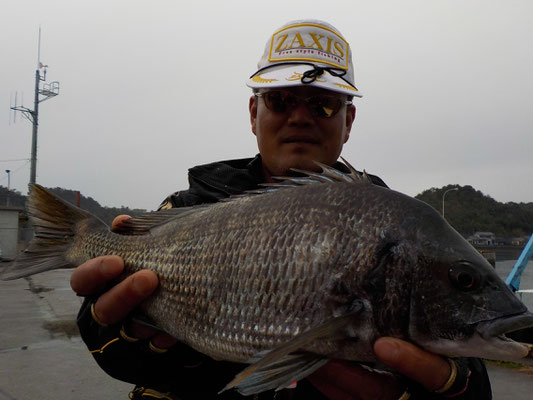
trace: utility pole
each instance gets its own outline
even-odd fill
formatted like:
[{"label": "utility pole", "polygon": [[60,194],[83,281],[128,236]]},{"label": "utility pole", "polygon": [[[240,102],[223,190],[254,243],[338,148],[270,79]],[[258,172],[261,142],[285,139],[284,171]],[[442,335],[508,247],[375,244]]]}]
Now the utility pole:
[{"label": "utility pole", "polygon": [[[59,94],[59,82],[55,81],[48,84],[45,83],[46,79],[46,68],[49,66],[41,64],[40,57],[41,29],[39,26],[38,59],[37,68],[35,74],[35,84],[34,109],[32,110],[22,105],[17,105],[15,99],[15,105],[10,107],[12,110],[22,112],[27,119],[32,122],[33,127],[32,132],[31,158],[30,181],[31,185],[36,183],[37,146],[38,123],[39,107],[39,103],[56,96]],[[43,70],[43,75],[41,78],[41,70]],[[45,97],[41,98],[40,99],[40,95]],[[42,87],[41,86],[41,81],[43,82]]]},{"label": "utility pole", "polygon": [[8,179],[7,193],[6,200],[6,206],[9,207],[10,203],[9,199],[10,193],[10,172],[12,172],[8,169],[6,169],[5,172],[7,173]]},{"label": "utility pole", "polygon": [[38,122],[39,91],[40,77],[39,67],[36,69],[35,82],[34,108],[32,115],[33,118],[32,125],[31,166],[30,173],[30,183],[35,185],[36,181],[36,174],[37,152],[37,144]]}]

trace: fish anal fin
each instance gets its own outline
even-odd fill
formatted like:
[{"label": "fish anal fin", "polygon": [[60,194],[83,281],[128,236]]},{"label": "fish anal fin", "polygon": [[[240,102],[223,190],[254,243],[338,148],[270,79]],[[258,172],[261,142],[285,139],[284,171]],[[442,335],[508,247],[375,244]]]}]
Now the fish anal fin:
[{"label": "fish anal fin", "polygon": [[[309,375],[325,364],[330,360],[327,357],[310,353],[300,353],[302,354],[287,355],[282,358],[273,364],[267,365],[261,369],[252,372],[243,380],[234,386],[239,393],[245,396],[263,392],[271,389],[280,390],[285,388]],[[229,389],[227,386],[224,390]]]},{"label": "fish anal fin", "polygon": [[[271,389],[281,389],[310,374],[329,360],[326,356],[309,353],[301,353],[301,350],[314,341],[322,339],[335,339],[341,336],[340,332],[352,324],[355,316],[363,310],[363,302],[355,303],[348,313],[340,316],[329,318],[326,322],[299,335],[278,347],[268,352],[264,355],[260,354],[251,360],[252,364],[237,375],[220,393],[231,388],[235,388],[242,394],[249,395]],[[258,362],[253,362],[258,358]]]}]

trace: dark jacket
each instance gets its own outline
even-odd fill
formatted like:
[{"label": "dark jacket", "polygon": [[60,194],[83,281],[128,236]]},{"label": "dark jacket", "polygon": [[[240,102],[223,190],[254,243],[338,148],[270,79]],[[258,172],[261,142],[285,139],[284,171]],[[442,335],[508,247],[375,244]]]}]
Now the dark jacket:
[{"label": "dark jacket", "polygon": [[[261,161],[261,157],[258,154],[255,158],[251,158],[223,161],[197,166],[189,170],[189,189],[173,193],[160,205],[159,209],[189,206],[205,203],[211,203],[216,202],[223,198],[242,193],[247,190],[257,189],[259,184],[264,183],[264,180]],[[373,175],[368,175],[374,184],[387,187],[385,183],[378,177]],[[337,163],[333,166],[340,171],[348,173],[349,171],[345,165],[341,163]]]},{"label": "dark jacket", "polygon": [[[81,335],[102,369],[115,378],[138,385],[136,391],[138,398],[152,399],[157,396],[152,394],[142,397],[143,388],[155,389],[159,393],[170,393],[178,399],[237,399],[244,398],[234,391],[225,392],[217,397],[217,393],[246,365],[221,361],[216,361],[182,344],[175,345],[165,354],[156,354],[148,349],[147,343],[140,341],[133,343],[121,340],[118,332],[121,326],[100,327],[92,319],[90,313],[90,304],[94,299],[89,298],[84,302],[78,318]],[[190,189],[173,193],[165,199],[158,209],[189,206],[205,203],[212,203],[243,191],[255,189],[264,181],[260,155],[252,159],[242,159],[219,162],[198,166],[189,170]],[[490,383],[483,363],[477,359],[461,359],[463,369],[471,371],[470,381],[466,392],[454,398],[459,400],[472,399],[482,400],[491,398]],[[305,380],[301,380],[295,389],[289,389],[279,392],[267,392],[255,397],[257,399],[326,399],[323,395]],[[442,397],[428,392],[415,383],[410,381],[409,388],[413,394],[412,399],[438,399]],[[386,187],[385,183],[378,177],[370,175],[371,180],[378,185]],[[335,167],[345,172],[349,172],[343,164],[337,163]],[[112,341],[118,337],[119,341]]]}]

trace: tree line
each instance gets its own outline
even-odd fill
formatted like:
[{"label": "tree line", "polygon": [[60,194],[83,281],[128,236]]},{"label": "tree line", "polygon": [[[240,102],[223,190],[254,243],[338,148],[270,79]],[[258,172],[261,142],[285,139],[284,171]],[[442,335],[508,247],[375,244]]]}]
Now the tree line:
[{"label": "tree line", "polygon": [[[432,206],[440,213],[442,212],[442,198],[445,192],[451,189],[445,196],[445,218],[456,230],[466,237],[470,236],[478,231],[491,232],[500,237],[513,237],[530,236],[533,231],[533,202],[523,203],[516,203],[512,202],[502,203],[495,200],[470,186],[448,185],[441,188],[430,188],[414,197]],[[92,198],[81,195],[80,207],[92,213],[108,224],[110,224],[116,215],[125,214],[133,216],[143,214],[146,210],[129,208],[124,206],[120,207],[104,207]],[[25,208],[26,197],[19,192],[11,190],[9,194],[9,203],[11,207]],[[51,191],[65,200],[75,204],[76,198],[76,191],[59,188],[52,188]],[[7,188],[0,186],[0,207],[7,205],[8,195]]]},{"label": "tree line", "polygon": [[[119,207],[108,207],[102,206],[95,200],[91,197],[80,195],[80,208],[85,210],[96,216],[109,225],[117,215],[126,214],[126,215],[135,216],[143,214],[147,212],[147,210],[141,209],[131,209],[125,206]],[[17,191],[10,190],[8,194],[7,188],[0,186],[0,207],[2,207],[9,203],[9,206],[19,208],[25,210],[26,196]],[[46,188],[50,191],[62,199],[76,205],[76,191],[57,187],[55,188]]]},{"label": "tree line", "polygon": [[424,191],[414,197],[429,204],[442,214],[442,201],[444,193],[448,191],[445,196],[444,209],[445,218],[456,230],[466,237],[470,236],[479,231],[484,232],[491,232],[500,237],[515,237],[530,236],[533,232],[533,202],[523,203],[508,202],[504,203],[499,202],[470,186],[448,185],[441,188],[432,188]]}]

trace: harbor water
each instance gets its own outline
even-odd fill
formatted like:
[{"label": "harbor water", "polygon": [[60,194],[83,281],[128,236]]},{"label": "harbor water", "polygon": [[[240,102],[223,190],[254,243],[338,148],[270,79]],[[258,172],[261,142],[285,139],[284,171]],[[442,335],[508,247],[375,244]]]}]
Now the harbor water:
[{"label": "harbor water", "polygon": [[[519,290],[527,289],[533,289],[533,260],[529,260],[527,265],[521,276],[520,285]],[[496,261],[496,271],[499,276],[505,281],[509,274],[512,270],[517,260],[503,260],[501,261]],[[532,313],[533,311],[533,293],[525,293],[517,295]]]}]

